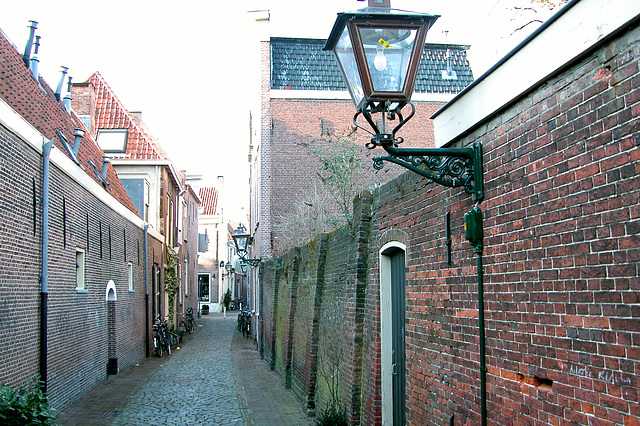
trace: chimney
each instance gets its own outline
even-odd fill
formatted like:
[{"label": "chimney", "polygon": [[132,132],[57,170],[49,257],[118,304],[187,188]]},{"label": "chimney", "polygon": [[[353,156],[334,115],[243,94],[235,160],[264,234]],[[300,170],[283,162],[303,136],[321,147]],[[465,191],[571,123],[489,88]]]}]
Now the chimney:
[{"label": "chimney", "polygon": [[37,83],[38,81],[38,68],[39,60],[37,57],[39,49],[40,43],[40,36],[36,36],[34,51],[34,55],[30,59],[30,69],[36,81]]},{"label": "chimney", "polygon": [[69,67],[61,66],[61,71],[62,75],[59,81],[55,94],[56,99],[60,102],[61,98],[62,87]]},{"label": "chimney", "polygon": [[72,150],[76,156],[79,150],[79,147],[81,140],[85,135],[85,134],[84,130],[77,128],[74,131],[74,136],[75,136],[74,140],[74,144]]},{"label": "chimney", "polygon": [[110,162],[109,158],[106,156],[104,156],[103,159],[102,175],[105,180],[106,180],[107,174],[107,169],[108,165]]},{"label": "chimney", "polygon": [[63,103],[64,107],[69,113],[71,109],[71,96],[72,78],[70,75],[68,78],[67,93],[64,98]]},{"label": "chimney", "polygon": [[28,21],[31,22],[29,39],[28,39],[23,56],[23,63],[24,61],[26,67],[29,68],[30,66],[30,59],[35,31],[37,28],[38,22],[34,21]]}]

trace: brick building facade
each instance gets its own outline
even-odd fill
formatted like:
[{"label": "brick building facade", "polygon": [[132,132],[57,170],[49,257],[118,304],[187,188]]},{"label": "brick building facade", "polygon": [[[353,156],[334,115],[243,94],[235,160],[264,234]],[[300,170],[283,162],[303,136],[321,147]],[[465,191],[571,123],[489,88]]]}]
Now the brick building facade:
[{"label": "brick building facade", "polygon": [[[261,43],[260,80],[260,106],[259,123],[252,127],[256,132],[252,140],[251,228],[256,227],[253,257],[270,257],[292,247],[286,236],[289,232],[286,216],[295,211],[305,197],[313,196],[314,192],[327,192],[320,177],[321,163],[315,152],[337,145],[336,140],[353,130],[353,105],[349,98],[337,64],[331,53],[322,50],[325,40],[310,39],[272,38]],[[474,80],[466,56],[467,46],[426,44],[416,84],[417,113],[415,121],[406,125],[407,139],[406,146],[411,146],[413,140],[419,138],[433,145],[433,129],[429,116]],[[372,153],[363,147],[369,137],[361,131],[358,138],[359,156],[364,166],[358,187],[363,188],[375,186],[388,181],[402,172],[399,168],[389,168],[377,173],[370,168]],[[456,71],[456,79],[444,79],[442,72],[447,66]]]},{"label": "brick building facade", "polygon": [[[435,115],[436,143],[440,146],[461,147],[476,142],[483,143],[485,198],[480,205],[484,216],[484,292],[487,424],[568,424],[634,425],[640,417],[638,399],[640,359],[638,347],[640,254],[638,190],[640,186],[640,6],[619,0],[604,6],[595,0],[573,1],[508,56]],[[310,411],[318,413],[337,400],[347,411],[350,424],[388,424],[394,417],[391,365],[386,357],[395,342],[389,332],[395,302],[387,295],[394,287],[393,265],[400,265],[406,306],[402,310],[405,410],[406,424],[480,424],[481,390],[477,256],[463,235],[463,216],[476,204],[462,190],[443,188],[409,172],[372,191],[365,191],[355,202],[355,228],[337,230],[262,265],[262,350],[267,360]],[[449,215],[452,239],[451,264],[447,264],[446,219]],[[503,86],[507,76],[518,75],[518,84]]]},{"label": "brick building facade", "polygon": [[[177,170],[174,164],[143,121],[141,112],[130,112],[122,103],[100,73],[96,72],[84,82],[73,84],[71,92],[71,105],[99,145],[104,149],[109,161],[116,171],[119,179],[141,218],[153,229],[162,235],[164,247],[162,261],[157,265],[160,272],[167,262],[165,253],[168,247],[178,255],[177,270],[180,283],[175,302],[175,312],[172,322],[177,325],[187,306],[197,307],[197,265],[198,257],[197,246],[199,197],[186,181],[186,172]],[[169,312],[168,305],[169,301],[162,284],[162,274],[158,275],[152,284],[151,312],[153,316],[166,317]]]},{"label": "brick building facade", "polygon": [[120,370],[137,363],[149,353],[152,287],[160,288],[164,263],[163,235],[141,218],[111,164],[103,161],[105,155],[79,116],[36,73],[30,70],[16,48],[0,33],[0,156],[1,162],[0,197],[3,219],[0,223],[1,254],[5,261],[0,273],[0,322],[3,332],[0,338],[0,383],[19,388],[39,376],[45,382],[51,405],[59,410]]}]

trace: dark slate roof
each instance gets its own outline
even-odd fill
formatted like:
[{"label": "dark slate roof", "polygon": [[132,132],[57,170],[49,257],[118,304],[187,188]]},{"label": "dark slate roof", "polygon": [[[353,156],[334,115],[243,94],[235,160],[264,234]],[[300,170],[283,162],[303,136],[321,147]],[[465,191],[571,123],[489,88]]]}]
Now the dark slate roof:
[{"label": "dark slate roof", "polygon": [[[314,39],[271,38],[271,88],[278,90],[302,90],[343,91],[347,89],[343,80],[336,60],[331,52],[322,50],[325,44],[326,40]],[[414,89],[415,93],[458,93],[473,81],[473,75],[465,52],[470,46],[435,44],[426,44],[424,50]],[[457,74],[457,79],[444,79],[442,73],[447,68],[447,51],[449,51],[451,67]]]}]

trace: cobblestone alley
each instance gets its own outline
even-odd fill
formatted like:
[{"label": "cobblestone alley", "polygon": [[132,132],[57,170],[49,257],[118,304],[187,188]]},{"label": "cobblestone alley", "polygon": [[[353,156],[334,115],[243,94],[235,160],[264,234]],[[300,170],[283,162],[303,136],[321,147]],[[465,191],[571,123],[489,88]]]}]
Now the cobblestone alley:
[{"label": "cobblestone alley", "polygon": [[314,422],[302,411],[302,405],[292,393],[283,387],[280,378],[261,361],[251,341],[242,337],[235,329],[236,317],[232,312],[225,318],[220,313],[198,319],[198,332],[186,337],[183,346],[169,357],[158,358],[153,356],[137,366],[126,370],[113,377],[105,384],[81,399],[61,413],[57,419],[58,425],[245,425],[310,425]]}]

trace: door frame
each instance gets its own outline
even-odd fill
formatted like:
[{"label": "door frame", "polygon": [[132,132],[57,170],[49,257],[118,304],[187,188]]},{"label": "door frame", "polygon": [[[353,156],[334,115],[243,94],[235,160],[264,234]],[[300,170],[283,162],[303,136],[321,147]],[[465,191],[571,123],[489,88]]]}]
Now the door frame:
[{"label": "door frame", "polygon": [[404,425],[405,419],[405,331],[405,321],[406,245],[396,241],[392,241],[384,245],[379,252],[380,276],[381,371],[382,385],[382,425]]}]

